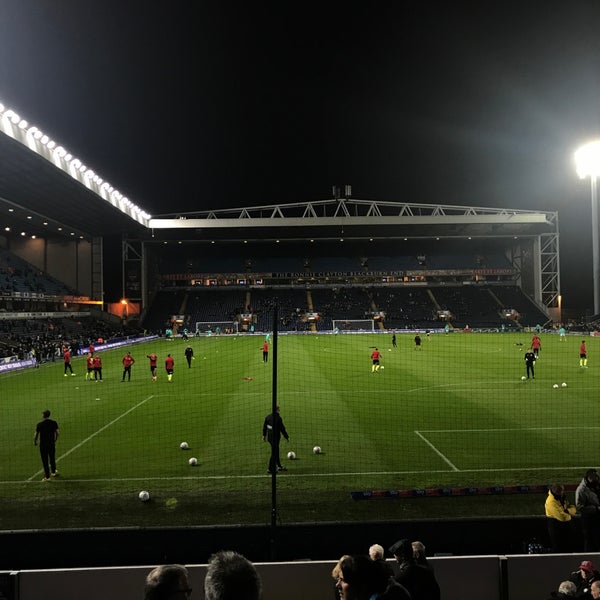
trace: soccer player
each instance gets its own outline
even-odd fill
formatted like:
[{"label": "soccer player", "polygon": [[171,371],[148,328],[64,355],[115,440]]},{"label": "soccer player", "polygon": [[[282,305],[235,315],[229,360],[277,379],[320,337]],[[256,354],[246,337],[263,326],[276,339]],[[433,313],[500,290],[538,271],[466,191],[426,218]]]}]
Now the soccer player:
[{"label": "soccer player", "polygon": [[392,336],[392,345],[395,349],[397,346],[396,333],[394,332]]},{"label": "soccer player", "polygon": [[275,413],[271,413],[265,417],[262,433],[263,441],[268,441],[271,446],[271,455],[268,468],[268,473],[273,474],[276,469],[280,471],[286,471],[287,469],[281,465],[279,447],[280,440],[282,435],[289,443],[289,437],[282,419],[280,415],[280,406],[277,406]]},{"label": "soccer player", "polygon": [[525,354],[524,358],[526,366],[526,371],[527,379],[530,379],[530,373],[532,378],[535,378],[534,369],[536,359],[536,355],[531,347]]},{"label": "soccer player", "polygon": [[165,360],[165,368],[167,373],[167,377],[168,383],[172,381],[173,372],[174,368],[174,359],[170,356],[172,355],[168,354],[166,359]]},{"label": "soccer player", "polygon": [[39,439],[39,445],[40,453],[45,475],[42,481],[49,481],[51,476],[53,477],[57,476],[55,457],[55,445],[59,435],[59,428],[57,422],[49,418],[51,414],[50,410],[43,410],[43,420],[37,424],[33,444],[37,446]]},{"label": "soccer player", "polygon": [[419,334],[417,334],[414,339],[415,345],[415,350],[421,350],[421,338]]},{"label": "soccer player", "polygon": [[265,363],[268,362],[269,345],[267,341],[266,340],[263,344],[262,349],[263,362]]},{"label": "soccer player", "polygon": [[102,360],[99,354],[97,354],[93,357],[94,371],[94,378],[96,382],[102,382]]},{"label": "soccer player", "polygon": [[559,329],[559,341],[561,342],[566,341],[566,330],[564,326],[561,326]]},{"label": "soccer player", "polygon": [[191,368],[191,363],[194,357],[194,352],[191,346],[187,346],[184,352],[185,356],[188,366],[188,368]]},{"label": "soccer player", "polygon": [[380,367],[380,362],[381,354],[377,347],[375,348],[371,354],[372,366],[372,373],[379,371]]},{"label": "soccer player", "polygon": [[541,341],[538,335],[536,333],[532,338],[532,340],[531,347],[536,357],[536,361],[539,357],[539,352],[541,349]]},{"label": "soccer player", "polygon": [[85,379],[90,381],[93,379],[94,367],[93,354],[89,351],[86,356],[86,367],[87,371],[86,372]]},{"label": "soccer player", "polygon": [[126,374],[127,374],[129,382],[131,378],[131,366],[135,363],[135,359],[131,356],[130,352],[126,352],[128,353],[123,357],[122,361],[124,369],[122,377],[122,382],[124,382]]},{"label": "soccer player", "polygon": [[580,347],[579,354],[580,352],[580,359],[579,361],[580,367],[584,368],[588,368],[587,365],[587,356],[586,345],[585,340],[582,340]]},{"label": "soccer player", "polygon": [[157,381],[157,362],[158,358],[156,354],[152,353],[146,356],[149,359],[150,363],[150,368],[152,379],[152,381]]},{"label": "soccer player", "polygon": [[71,363],[71,354],[68,347],[64,345],[63,349],[64,371],[64,376],[67,376],[67,371],[70,371],[71,376],[75,375],[72,368]]}]

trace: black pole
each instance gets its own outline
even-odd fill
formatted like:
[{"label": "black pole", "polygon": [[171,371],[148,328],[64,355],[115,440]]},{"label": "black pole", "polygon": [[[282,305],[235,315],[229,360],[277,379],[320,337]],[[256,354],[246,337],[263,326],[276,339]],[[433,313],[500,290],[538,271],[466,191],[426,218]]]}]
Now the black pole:
[{"label": "black pole", "polygon": [[279,421],[276,417],[277,413],[277,351],[278,325],[278,307],[276,301],[273,308],[272,341],[272,404],[273,424],[273,443],[271,447],[272,458],[271,463],[272,467],[271,484],[271,522],[270,557],[272,561],[276,561],[277,550],[276,545],[277,511],[277,483],[276,479],[277,467],[273,455],[275,451],[275,443],[279,444]]}]

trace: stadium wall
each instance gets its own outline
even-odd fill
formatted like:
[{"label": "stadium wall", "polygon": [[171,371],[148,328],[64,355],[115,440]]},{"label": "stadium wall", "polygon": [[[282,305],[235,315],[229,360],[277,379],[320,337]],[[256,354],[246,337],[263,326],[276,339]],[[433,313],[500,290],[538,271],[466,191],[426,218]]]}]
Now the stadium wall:
[{"label": "stadium wall", "polygon": [[[559,555],[499,555],[464,557],[431,557],[429,561],[435,572],[444,600],[528,600],[547,597],[558,588],[559,583],[568,578],[583,560],[592,560],[596,565],[600,559],[600,554],[563,554]],[[0,587],[0,591],[7,600],[78,600],[83,596],[88,600],[127,600],[141,596],[145,577],[155,563],[146,566],[100,569],[24,571],[0,575],[4,588]],[[287,600],[331,600],[333,592],[332,569],[338,558],[325,561],[307,561],[279,563],[254,563],[263,583],[263,600],[278,600],[284,596]],[[206,570],[206,564],[188,565],[194,597],[201,597]],[[387,559],[394,569],[397,565],[393,559]]]},{"label": "stadium wall", "polygon": [[206,562],[212,553],[220,549],[233,549],[242,553],[254,562],[310,560],[326,560],[348,553],[363,553],[375,542],[387,547],[400,538],[422,540],[431,555],[438,554],[461,556],[496,554],[519,554],[525,552],[532,542],[547,546],[546,518],[537,517],[520,517],[351,523],[300,524],[280,525],[273,531],[268,525],[252,526],[108,529],[71,530],[29,530],[0,532],[0,570],[83,568],[156,564],[167,562],[198,564]]}]

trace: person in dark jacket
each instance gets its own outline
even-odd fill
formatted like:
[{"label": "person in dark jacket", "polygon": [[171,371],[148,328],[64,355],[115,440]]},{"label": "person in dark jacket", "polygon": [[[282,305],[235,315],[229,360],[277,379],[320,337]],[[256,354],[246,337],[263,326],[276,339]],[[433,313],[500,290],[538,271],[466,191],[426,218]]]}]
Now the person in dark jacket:
[{"label": "person in dark jacket", "polygon": [[432,570],[416,562],[412,544],[408,539],[401,539],[390,547],[389,550],[394,556],[399,564],[398,572],[395,577],[395,581],[405,587],[411,595],[412,600],[440,600],[440,590],[439,585]]},{"label": "person in dark jacket", "polygon": [[600,573],[595,568],[593,563],[587,559],[581,562],[578,570],[572,573],[569,579],[571,581],[576,585],[576,597],[581,599],[590,600],[592,599],[591,588],[592,583],[600,580]]},{"label": "person in dark jacket", "polygon": [[581,523],[584,541],[584,545],[583,550],[587,552],[600,550],[600,476],[596,469],[592,468],[587,470],[575,493],[575,504],[578,512],[581,516]]},{"label": "person in dark jacket", "polygon": [[289,443],[289,437],[282,419],[280,415],[280,406],[278,405],[275,412],[268,415],[265,418],[262,431],[263,441],[268,441],[271,446],[271,454],[268,469],[269,474],[274,473],[276,469],[280,471],[286,471],[287,469],[283,467],[280,460],[279,444],[282,435]]}]

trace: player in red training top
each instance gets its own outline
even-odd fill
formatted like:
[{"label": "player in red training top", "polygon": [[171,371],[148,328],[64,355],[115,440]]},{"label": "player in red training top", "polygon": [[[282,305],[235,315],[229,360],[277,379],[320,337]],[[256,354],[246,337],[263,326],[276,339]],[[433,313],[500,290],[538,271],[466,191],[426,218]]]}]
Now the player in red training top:
[{"label": "player in red training top", "polygon": [[102,362],[101,358],[99,354],[97,354],[93,357],[94,371],[94,378],[96,382],[102,382]]},{"label": "player in red training top", "polygon": [[157,362],[158,358],[156,354],[152,353],[148,355],[147,356],[147,357],[150,361],[150,368],[152,379],[152,381],[157,381]]},{"label": "player in red training top", "polygon": [[532,338],[531,348],[532,348],[534,355],[535,353],[536,361],[539,357],[539,353],[541,349],[541,341],[538,335],[534,334]]},{"label": "player in red training top", "polygon": [[75,375],[72,368],[71,363],[71,354],[67,346],[66,348],[66,345],[63,349],[64,371],[64,376],[67,376],[67,371],[70,371],[71,376]]},{"label": "player in red training top", "polygon": [[88,352],[87,356],[86,357],[86,366],[87,370],[86,372],[85,379],[90,381],[93,379],[94,367],[94,362],[92,354]]},{"label": "player in red training top", "polygon": [[167,374],[167,378],[168,382],[171,382],[172,380],[174,365],[174,359],[170,356],[172,355],[168,354],[166,359],[165,360],[165,367]]},{"label": "player in red training top", "polygon": [[263,361],[264,363],[268,362],[269,345],[267,341],[266,340],[263,344],[262,349]]},{"label": "player in red training top", "polygon": [[128,375],[128,382],[131,378],[131,366],[135,363],[135,359],[131,356],[130,352],[126,352],[128,353],[123,357],[122,362],[124,368],[122,378],[122,382],[126,381],[125,380],[125,376]]},{"label": "player in red training top", "polygon": [[582,367],[587,368],[587,354],[585,340],[582,340],[580,347],[579,354],[580,352],[580,358],[579,363],[581,368]]},{"label": "player in red training top", "polygon": [[380,362],[381,354],[378,349],[379,348],[375,348],[373,352],[371,353],[372,365],[372,373],[379,371],[380,367]]}]

